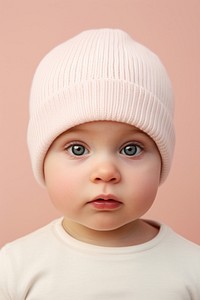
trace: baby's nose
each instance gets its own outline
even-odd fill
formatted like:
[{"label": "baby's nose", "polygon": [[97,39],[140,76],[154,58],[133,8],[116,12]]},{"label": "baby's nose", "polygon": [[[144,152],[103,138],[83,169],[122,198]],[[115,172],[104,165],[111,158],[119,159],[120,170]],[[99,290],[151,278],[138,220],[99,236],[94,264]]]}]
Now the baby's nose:
[{"label": "baby's nose", "polygon": [[118,183],[120,181],[121,177],[119,170],[113,163],[109,162],[104,162],[94,167],[91,173],[90,180],[95,183],[106,182],[114,183]]}]

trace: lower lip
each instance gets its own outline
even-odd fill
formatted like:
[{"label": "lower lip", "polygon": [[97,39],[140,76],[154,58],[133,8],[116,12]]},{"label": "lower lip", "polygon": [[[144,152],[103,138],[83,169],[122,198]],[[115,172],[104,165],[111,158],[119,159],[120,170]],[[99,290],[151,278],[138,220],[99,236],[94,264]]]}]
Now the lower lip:
[{"label": "lower lip", "polygon": [[89,203],[96,209],[99,210],[114,210],[120,207],[121,205],[121,203],[117,201],[113,200],[96,200]]}]

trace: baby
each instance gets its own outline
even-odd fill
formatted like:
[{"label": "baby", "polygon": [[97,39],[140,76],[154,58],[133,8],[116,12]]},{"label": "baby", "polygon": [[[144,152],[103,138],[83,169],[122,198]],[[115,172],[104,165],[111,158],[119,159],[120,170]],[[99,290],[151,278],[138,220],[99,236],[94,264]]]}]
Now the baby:
[{"label": "baby", "polygon": [[75,300],[119,299],[124,300],[200,300],[200,247],[178,235],[166,225],[142,218],[154,202],[159,185],[165,181],[171,166],[175,140],[173,121],[173,100],[171,84],[165,69],[157,56],[148,49],[135,41],[124,31],[116,29],[97,29],[85,31],[58,46],[48,53],[38,66],[33,81],[30,99],[30,119],[28,129],[28,143],[34,175],[39,183],[46,188],[55,207],[64,215],[42,228],[3,247],[0,256],[0,300],[23,300],[62,300],[66,299]]}]

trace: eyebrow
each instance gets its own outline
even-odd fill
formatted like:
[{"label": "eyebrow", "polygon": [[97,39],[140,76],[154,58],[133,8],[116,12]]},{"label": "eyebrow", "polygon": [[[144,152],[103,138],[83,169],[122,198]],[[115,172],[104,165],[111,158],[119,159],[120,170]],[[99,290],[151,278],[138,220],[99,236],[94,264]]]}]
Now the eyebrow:
[{"label": "eyebrow", "polygon": [[133,125],[130,125],[134,128],[127,129],[127,132],[134,133],[138,133],[142,134],[146,136],[149,136],[147,133],[142,130],[138,128]]},{"label": "eyebrow", "polygon": [[[74,127],[72,127],[66,130],[66,132],[71,132],[71,131],[88,131],[88,129],[84,129],[84,128],[77,128],[77,126],[79,126],[78,124],[77,126]],[[81,125],[81,124],[80,124]]]}]

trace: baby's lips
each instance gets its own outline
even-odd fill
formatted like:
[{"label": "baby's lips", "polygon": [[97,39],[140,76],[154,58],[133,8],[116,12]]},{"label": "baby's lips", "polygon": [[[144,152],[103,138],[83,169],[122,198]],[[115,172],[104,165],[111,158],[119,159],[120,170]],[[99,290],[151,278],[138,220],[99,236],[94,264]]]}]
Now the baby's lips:
[{"label": "baby's lips", "polygon": [[94,202],[99,200],[103,201],[101,200],[106,201],[110,201],[117,202],[121,203],[121,202],[115,195],[111,194],[101,194],[99,195],[89,202]]},{"label": "baby's lips", "polygon": [[122,202],[115,196],[111,194],[106,194],[108,195],[102,194],[96,197],[91,201],[88,203],[91,204],[95,209],[100,210],[113,210],[117,209],[121,206]]}]

